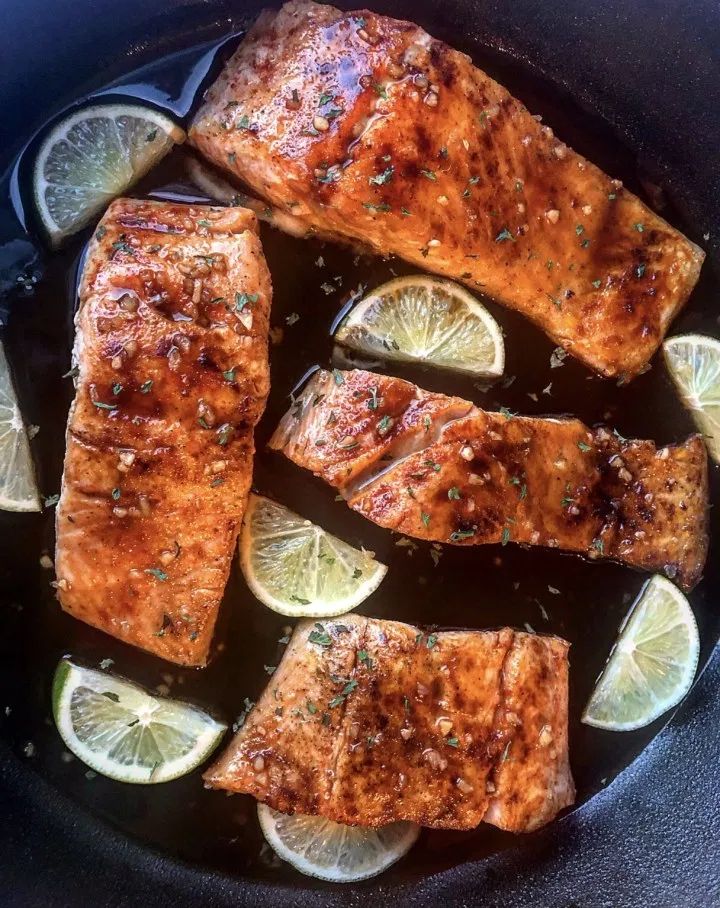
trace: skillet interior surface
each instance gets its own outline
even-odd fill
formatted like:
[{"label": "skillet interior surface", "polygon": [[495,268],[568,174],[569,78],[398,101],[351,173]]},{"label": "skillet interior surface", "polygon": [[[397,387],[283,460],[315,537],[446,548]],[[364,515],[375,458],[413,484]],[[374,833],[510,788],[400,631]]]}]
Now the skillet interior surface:
[{"label": "skillet interior surface", "polygon": [[[663,720],[634,734],[612,735],[581,726],[578,718],[621,620],[645,577],[617,565],[593,564],[555,552],[493,547],[445,551],[436,569],[425,545],[410,550],[334,501],[333,492],[263,449],[287,402],[287,394],[308,368],[332,360],[330,327],[352,290],[409,270],[400,262],[361,258],[334,246],[292,240],[264,228],[263,239],[274,282],[273,324],[284,329],[284,342],[271,350],[273,394],[257,436],[256,486],[352,542],[373,549],[391,568],[382,588],[360,609],[364,613],[429,625],[483,627],[511,624],[561,634],[571,641],[571,759],[581,805],[628,765],[659,731]],[[277,664],[285,620],[255,602],[236,569],[231,577],[217,637],[227,645],[204,673],[180,670],[131,650],[61,614],[38,558],[53,547],[51,509],[40,515],[0,515],[1,650],[2,736],[18,757],[77,802],[143,842],[199,865],[261,880],[298,878],[272,858],[257,829],[252,801],[203,791],[198,774],[155,788],[123,786],[88,774],[77,761],[66,762],[50,717],[49,684],[56,661],[66,651],[93,664],[112,657],[115,670],[151,686],[166,684],[174,694],[208,705],[232,722],[246,696],[255,699],[268,679],[262,666]],[[412,18],[466,52],[544,118],[564,140],[645,197],[647,180],[664,185],[667,207],[662,213],[706,249],[713,240],[712,200],[718,198],[715,168],[698,173],[702,160],[697,135],[688,136],[683,159],[657,125],[638,135],[641,124],[610,91],[618,111],[592,112],[590,102],[605,85],[603,67],[592,85],[578,82],[584,63],[540,67],[531,46],[554,45],[541,9],[525,3],[526,18],[538,31],[529,39],[512,31],[518,10],[504,23],[458,4],[444,15],[425,3],[410,11],[394,2],[376,8]],[[16,208],[26,206],[28,170],[36,144],[30,134],[68,102],[104,92],[109,97],[141,97],[184,118],[195,105],[199,92],[237,41],[251,6],[228,20],[220,6],[187,7],[147,24],[137,11],[137,33],[113,36],[119,56],[90,75],[79,62],[73,80],[65,73],[55,93],[31,80],[8,97],[13,144],[22,136],[31,142],[2,186],[3,197],[13,194]],[[69,369],[75,282],[87,232],[56,256],[25,240],[8,204],[0,214],[4,235],[0,268],[8,326],[4,333],[26,418],[41,429],[34,443],[42,490],[48,496],[58,492],[66,415],[73,387],[60,377]],[[660,362],[625,389],[593,376],[568,358],[560,368],[551,368],[552,344],[516,315],[488,304],[507,334],[507,380],[486,391],[467,380],[415,369],[393,370],[427,388],[462,395],[491,410],[502,405],[526,414],[574,413],[590,424],[606,421],[626,436],[653,438],[662,443],[679,440],[693,429]],[[425,832],[412,854],[384,879],[411,880],[482,857],[518,842],[488,826],[472,834]],[[720,583],[713,542],[705,577],[691,597],[701,631],[703,665],[720,633],[720,620],[713,606]],[[711,259],[688,308],[672,329],[716,334],[717,276]],[[188,194],[183,149],[145,180],[135,193]],[[32,97],[37,121],[20,126],[16,107]],[[605,120],[614,113],[623,126],[616,130]],[[713,502],[717,500],[718,479],[711,469]],[[285,321],[293,312],[301,316],[293,326]]]}]

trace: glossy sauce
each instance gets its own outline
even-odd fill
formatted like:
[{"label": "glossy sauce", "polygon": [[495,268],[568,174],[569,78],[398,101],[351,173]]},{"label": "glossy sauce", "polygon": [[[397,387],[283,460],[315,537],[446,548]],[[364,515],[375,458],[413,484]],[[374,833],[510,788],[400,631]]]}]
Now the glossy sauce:
[{"label": "glossy sauce", "polygon": [[[662,721],[635,733],[614,735],[581,725],[578,719],[623,617],[647,576],[620,565],[592,563],[556,551],[515,547],[444,548],[436,567],[427,544],[404,541],[349,511],[326,486],[265,447],[287,405],[290,392],[313,367],[348,363],[333,357],[332,329],[358,285],[373,287],[392,276],[415,271],[401,262],[362,257],[338,246],[292,239],[263,225],[262,237],[275,288],[271,323],[283,340],[271,347],[271,397],[256,437],[255,486],[352,543],[373,550],[391,568],[379,591],[360,608],[361,613],[445,628],[514,626],[559,634],[571,642],[570,755],[580,805],[624,768],[660,729]],[[237,566],[232,571],[216,635],[216,657],[205,671],[183,670],[133,650],[61,613],[50,586],[53,575],[38,564],[42,552],[53,552],[53,510],[40,516],[0,514],[0,580],[3,603],[0,612],[0,729],[24,762],[88,809],[144,842],[207,867],[258,878],[297,877],[264,846],[251,798],[204,791],[198,772],[172,783],[149,787],[124,785],[90,774],[76,759],[69,760],[51,721],[50,684],[57,659],[66,652],[93,665],[112,658],[112,669],[166,693],[194,700],[231,722],[243,711],[244,697],[255,700],[269,679],[263,667],[279,662],[286,619],[262,607],[247,589]],[[59,492],[67,409],[73,395],[72,381],[60,377],[70,369],[76,284],[88,231],[52,256],[17,227],[10,200],[30,208],[29,179],[33,142],[1,189],[0,227],[5,231],[0,256],[4,308],[12,313],[5,338],[27,422],[41,427],[33,444],[43,495]],[[426,369],[393,367],[392,372],[431,390],[460,396],[490,410],[503,406],[527,415],[573,413],[589,425],[608,423],[627,437],[651,438],[662,444],[684,438],[693,429],[657,356],[650,371],[623,388],[594,375],[570,358],[552,368],[553,344],[521,317],[488,302],[506,334],[506,377],[490,389],[468,378]],[[475,47],[475,60],[550,123],[558,136],[643,196],[633,156],[614,140],[607,126],[509,60]],[[131,73],[95,94],[142,97],[183,117],[197,105],[197,93],[237,42],[224,36],[217,45],[192,48]],[[486,826],[472,833],[424,832],[410,856],[382,879],[418,877],[518,843],[518,838]],[[132,194],[196,201],[203,196],[186,178],[187,150],[180,148],[143,181]],[[700,284],[672,331],[718,332],[713,309],[720,290],[706,265]],[[720,587],[713,542],[704,579],[691,596],[703,640],[703,663],[717,635],[718,619],[709,603]],[[697,241],[702,239],[668,209],[662,213]],[[711,468],[712,498],[717,499],[717,469]],[[715,537],[718,521],[715,509],[710,531]]]}]

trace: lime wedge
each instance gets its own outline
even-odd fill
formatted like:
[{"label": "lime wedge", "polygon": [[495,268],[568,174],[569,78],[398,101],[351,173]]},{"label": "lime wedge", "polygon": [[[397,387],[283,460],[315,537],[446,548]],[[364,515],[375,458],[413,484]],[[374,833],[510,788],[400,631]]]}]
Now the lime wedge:
[{"label": "lime wedge", "polygon": [[251,494],[246,511],[240,538],[240,565],[250,589],[262,603],[280,614],[295,617],[329,617],[350,611],[363,602],[378,587],[388,569],[365,551],[356,549],[284,507],[262,496]]},{"label": "lime wedge", "polygon": [[54,720],[59,732],[69,750],[98,773],[123,782],[147,784],[165,782],[187,774],[205,761],[219,743],[227,727],[199,709],[187,703],[151,695],[136,684],[101,671],[85,668],[63,658],[55,673],[52,694]]},{"label": "lime wedge", "polygon": [[287,816],[259,802],[258,817],[265,839],[278,855],[304,874],[332,882],[356,882],[379,874],[406,854],[418,838],[420,827],[413,823],[402,821],[377,828],[342,825],[321,817],[299,815]]},{"label": "lime wedge", "polygon": [[176,144],[184,141],[186,133],[168,117],[150,108],[135,104],[123,103],[88,107],[71,114],[56,125],[44,140],[36,159],[33,179],[35,200],[39,216],[53,246],[59,245],[65,238],[81,229],[106,207],[113,198],[123,193],[153,167]]},{"label": "lime wedge", "polygon": [[17,401],[8,364],[2,344],[0,344],[0,509],[11,511],[40,511],[41,507],[27,434]]},{"label": "lime wedge", "polygon": [[384,284],[362,300],[351,310],[340,325],[335,336],[337,342],[358,352],[392,361],[423,363],[480,377],[492,378],[501,376],[504,368],[504,346],[501,329],[485,307],[461,286],[449,281],[427,276],[415,275],[396,279]]},{"label": "lime wedge", "polygon": [[715,462],[720,462],[720,341],[710,337],[690,334],[667,339],[663,345],[663,351],[668,370],[684,404],[690,411],[698,429],[704,436],[710,454]]},{"label": "lime wedge", "polygon": [[699,649],[699,636],[692,609],[681,591],[661,575],[655,575],[646,585],[623,622],[617,640],[581,719],[586,724],[613,731],[631,730],[645,726],[679,703],[691,687],[697,668]]}]

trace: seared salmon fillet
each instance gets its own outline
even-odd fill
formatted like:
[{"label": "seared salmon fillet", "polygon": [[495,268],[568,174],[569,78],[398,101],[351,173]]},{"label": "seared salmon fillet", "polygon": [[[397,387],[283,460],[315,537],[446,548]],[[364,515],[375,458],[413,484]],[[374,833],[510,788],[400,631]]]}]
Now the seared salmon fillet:
[{"label": "seared salmon fillet", "polygon": [[300,0],[261,15],[208,94],[190,130],[189,141],[215,164],[240,178],[279,212],[278,227],[304,225],[308,233],[362,245],[384,256],[394,254],[422,268],[461,281],[525,315],[572,354],[603,375],[629,377],[643,371],[697,281],[704,253],[623,187],[561,142],[504,88],[471,63],[470,58],[433,38],[416,25],[366,11],[346,13],[329,6]]},{"label": "seared salmon fillet", "polygon": [[230,568],[252,475],[254,426],[263,411],[269,386],[267,340],[271,285],[257,232],[255,215],[243,208],[213,208],[121,199],[112,203],[91,241],[80,287],[74,358],[78,373],[76,395],[69,417],[62,489],[57,511],[57,593],[63,608],[74,616],[122,640],[177,663],[202,666],[207,659],[217,613]]},{"label": "seared salmon fillet", "polygon": [[590,429],[576,419],[520,417],[509,412],[487,412],[462,399],[427,392],[404,380],[360,370],[316,373],[278,426],[269,445],[339,490],[349,506],[377,524],[420,539],[467,545],[511,542],[557,548],[595,558],[610,558],[644,570],[661,571],[689,590],[701,576],[707,552],[708,477],[705,446],[700,436],[692,436],[685,443],[657,449],[652,441],[627,440],[603,428]]},{"label": "seared salmon fillet", "polygon": [[495,631],[451,631],[426,634],[409,625],[347,614],[324,624],[299,623],[271,683],[228,748],[203,777],[210,786],[249,794],[283,812],[319,815],[348,825],[379,826],[402,819],[437,828],[470,829],[485,821],[512,832],[528,832],[546,823],[575,800],[568,760],[568,642],[507,629]]}]

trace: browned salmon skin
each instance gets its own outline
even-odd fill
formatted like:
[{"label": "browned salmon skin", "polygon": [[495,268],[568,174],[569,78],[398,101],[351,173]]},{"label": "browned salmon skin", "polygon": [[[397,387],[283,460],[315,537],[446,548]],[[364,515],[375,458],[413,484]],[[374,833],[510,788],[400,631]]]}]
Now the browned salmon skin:
[{"label": "browned salmon skin", "polygon": [[511,542],[552,547],[596,558],[610,558],[644,570],[661,571],[688,590],[700,579],[707,552],[708,477],[705,445],[697,434],[681,444],[658,449],[652,441],[627,440],[603,428],[590,429],[577,419],[521,417],[507,412],[487,412],[462,399],[427,392],[404,380],[359,370],[316,373],[280,423],[270,443],[297,464],[308,469],[339,490],[352,508],[381,526],[421,539],[463,545]]},{"label": "browned salmon skin", "polygon": [[301,621],[270,684],[225,753],[204,775],[211,786],[250,794],[280,811],[324,816],[340,823],[377,826],[404,819],[435,828],[470,829],[485,821],[514,832],[527,832],[549,822],[561,809],[573,803],[575,792],[568,761],[568,644],[560,638],[521,633],[512,630],[423,633],[410,625],[349,615],[320,624]]},{"label": "browned salmon skin", "polygon": [[78,370],[76,397],[69,416],[62,491],[57,510],[57,594],[65,611],[118,638],[177,663],[202,666],[207,659],[217,613],[226,582],[252,474],[254,426],[262,412],[269,386],[267,340],[271,285],[252,212],[239,208],[210,208],[121,199],[111,204],[90,245],[80,288],[74,358]]},{"label": "browned salmon skin", "polygon": [[305,227],[306,232],[358,244],[382,255],[394,254],[424,269],[461,281],[525,315],[572,354],[602,374],[633,376],[644,369],[697,281],[704,253],[623,187],[564,144],[501,86],[459,53],[412,24],[365,11],[345,13],[330,6],[300,0],[261,15],[210,91],[190,130],[189,139],[211,161],[240,178],[278,211],[278,227]]}]

